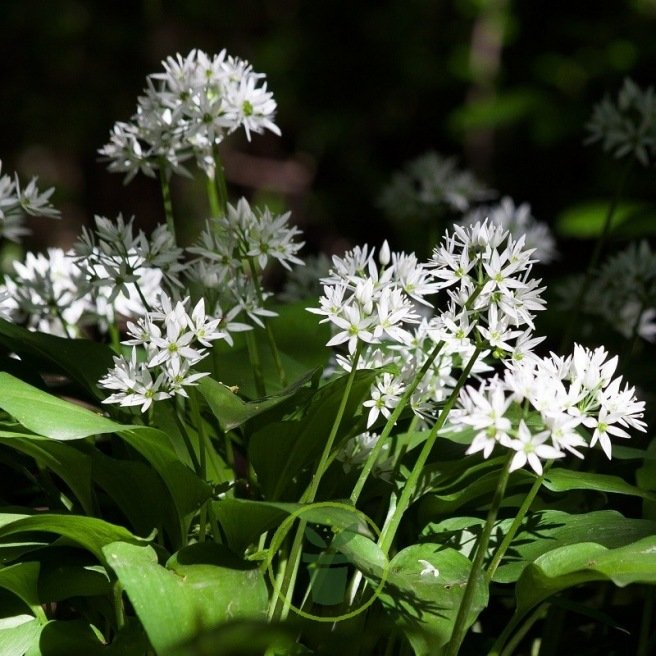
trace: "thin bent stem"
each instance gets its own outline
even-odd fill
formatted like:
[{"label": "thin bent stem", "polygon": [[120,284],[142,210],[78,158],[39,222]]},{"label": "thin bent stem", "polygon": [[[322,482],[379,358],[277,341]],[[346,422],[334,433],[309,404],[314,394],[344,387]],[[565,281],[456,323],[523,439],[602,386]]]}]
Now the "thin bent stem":
[{"label": "thin bent stem", "polygon": [[[339,430],[354,381],[358,363],[362,350],[362,343],[358,342],[354,356],[351,370],[329,435],[307,492],[303,495],[302,502],[308,504],[314,503],[321,480],[328,466],[330,454]],[[299,524],[293,542],[288,561],[285,566],[285,571],[279,593],[276,597],[276,603],[270,618],[276,620],[282,620],[286,618],[289,611],[289,595],[294,586],[300,560],[303,538],[306,524],[303,520],[299,520]]]},{"label": "thin bent stem", "polygon": [[168,180],[166,169],[164,166],[160,166],[160,182],[164,208],[167,226],[173,238],[174,242],[176,241],[176,235],[175,226],[169,181]]},{"label": "thin bent stem", "polygon": [[[524,622],[519,630],[515,634],[509,642],[505,646],[505,640],[506,636],[500,636],[488,654],[488,656],[510,656],[521,641],[536,622],[545,617],[548,604],[540,604],[529,616]],[[504,642],[500,641],[504,637]]]},{"label": "thin bent stem", "polygon": [[548,472],[554,461],[552,460],[545,463],[542,475],[536,478],[531,488],[525,497],[508,531],[505,535],[500,545],[494,555],[486,571],[486,579],[488,583],[491,581],[500,563],[515,537],[541,486]]},{"label": "thin bent stem", "polygon": [[476,552],[456,619],[451,639],[448,646],[447,656],[456,656],[463,640],[467,629],[467,622],[473,601],[474,593],[481,571],[498,511],[504,496],[509,476],[513,453],[510,453],[500,476],[482,533],[477,544]]},{"label": "thin bent stem", "polygon": [[580,315],[581,307],[592,282],[593,276],[610,231],[612,225],[612,221],[620,201],[626,181],[632,168],[633,161],[629,160],[626,165],[623,172],[619,178],[615,192],[607,211],[602,231],[597,240],[582,283],[577,294],[568,326],[563,336],[560,348],[561,353],[569,346]]},{"label": "thin bent stem", "polygon": [[382,531],[378,542],[383,552],[388,553],[403,516],[409,505],[427,460],[436,440],[438,433],[444,424],[456,400],[461,389],[468,377],[482,349],[477,346],[462,372],[451,394],[445,403],[421,451],[404,487],[396,509],[387,527]]},{"label": "thin bent stem", "polygon": [[386,440],[391,433],[398,419],[405,408],[415,390],[432,365],[435,359],[444,345],[444,341],[440,341],[435,346],[429,355],[425,363],[408,386],[387,421],[380,436],[366,461],[350,496],[351,503],[355,506],[367,480],[377,460]]}]

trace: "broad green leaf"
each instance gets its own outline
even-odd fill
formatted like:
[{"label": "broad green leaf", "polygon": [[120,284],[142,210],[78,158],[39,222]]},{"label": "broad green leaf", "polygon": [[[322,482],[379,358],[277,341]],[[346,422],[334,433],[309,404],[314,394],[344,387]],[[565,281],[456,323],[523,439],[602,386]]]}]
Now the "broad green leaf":
[{"label": "broad green leaf", "polygon": [[106,571],[102,566],[88,565],[74,565],[63,564],[59,566],[47,568],[43,564],[38,587],[41,603],[58,601],[74,597],[109,595],[111,591],[111,585]]},{"label": "broad green leaf", "polygon": [[114,422],[79,405],[63,400],[36,388],[5,372],[0,372],[0,407],[15,418],[25,427],[37,434],[57,440],[65,440],[80,439],[91,435],[114,432],[121,429],[121,425]]},{"label": "broad green leaf", "polygon": [[72,620],[66,621],[56,620],[48,623],[42,630],[39,646],[42,656],[68,656],[74,654],[84,654],[84,656],[106,656],[107,649],[89,623],[83,620]]},{"label": "broad green leaf", "polygon": [[0,443],[34,458],[41,466],[45,466],[62,479],[76,496],[85,513],[92,514],[93,510],[91,476],[91,466],[89,457],[71,446],[40,436],[0,431]]},{"label": "broad green leaf", "polygon": [[[387,581],[380,597],[392,620],[406,635],[417,655],[439,654],[441,649],[450,638],[471,567],[469,559],[452,549],[438,549],[434,544],[411,545],[397,554],[390,563]],[[476,583],[471,614],[466,623],[470,626],[487,603],[488,597],[487,588],[481,577]]]},{"label": "broad green leaf", "polygon": [[302,504],[290,503],[279,503],[230,498],[225,499],[211,503],[230,547],[235,553],[240,554],[251,544],[255,543],[261,534],[278,526],[288,514],[300,508]]},{"label": "broad green leaf", "polygon": [[168,491],[162,479],[152,467],[142,461],[120,460],[108,456],[94,448],[89,450],[94,483],[106,493],[125,516],[133,531],[140,535],[150,535],[155,528],[159,533],[164,529],[171,535],[177,535],[179,531],[179,521]]},{"label": "broad green leaf", "polygon": [[616,549],[609,549],[596,543],[584,542],[564,546],[550,551],[541,556],[524,570],[516,585],[516,611],[509,625],[509,630],[513,629],[531,609],[557,592],[579,584],[594,581],[611,581],[620,587],[633,583],[656,583],[656,536],[650,536]]},{"label": "broad green leaf", "polygon": [[[251,435],[249,447],[249,457],[258,477],[258,481],[268,499],[279,500],[285,493],[294,477],[299,484],[299,471],[308,464],[318,458],[328,437],[346,386],[346,376],[342,376],[318,390],[311,399],[302,418],[273,423]],[[370,370],[361,370],[356,373],[344,414],[341,426],[342,435],[352,428],[357,414],[361,414],[362,404],[369,395],[371,385],[378,372]]]},{"label": "broad green leaf", "polygon": [[179,542],[186,534],[191,518],[203,502],[211,496],[211,488],[188,467],[181,463],[170,444],[169,437],[161,431],[148,427],[134,427],[120,432],[119,436],[141,454],[162,478],[173,500],[179,519]]},{"label": "broad green leaf", "polygon": [[216,545],[206,544],[183,550],[170,561],[171,570],[158,564],[156,554],[153,548],[124,543],[115,543],[105,547],[105,556],[120,581],[156,652],[160,654],[186,640],[192,639],[200,627],[210,627],[228,619],[242,617],[264,619],[268,597],[265,583],[259,570],[225,554]]},{"label": "broad green leaf", "polygon": [[37,585],[40,568],[39,562],[29,562],[23,562],[8,566],[0,569],[0,586],[16,595],[26,604],[27,604],[35,615],[43,617],[43,613],[40,607],[40,603]]},{"label": "broad green leaf", "polygon": [[26,614],[17,616],[4,618],[0,619],[0,653],[3,656],[23,656],[33,647],[38,646],[39,640],[43,625],[31,615]]},{"label": "broad green leaf", "polygon": [[298,390],[308,383],[315,373],[313,369],[293,385],[287,388],[278,394],[272,395],[262,400],[247,402],[241,399],[235,391],[209,377],[199,380],[198,389],[204,397],[210,408],[218,420],[223,431],[228,431],[238,427],[250,419],[266,411],[279,405],[295,395]]},{"label": "broad green leaf", "polygon": [[[450,515],[463,506],[472,502],[476,501],[478,505],[488,504],[499,479],[499,471],[495,470],[484,474],[451,492],[445,492],[438,494],[428,494],[422,498],[421,511],[423,518],[437,515]],[[524,470],[517,470],[511,474],[507,487],[509,491],[532,480],[534,475]]]},{"label": "broad green leaf", "polygon": [[656,500],[656,495],[641,489],[628,483],[621,478],[616,476],[589,472],[573,471],[562,468],[553,468],[548,473],[543,484],[546,488],[555,492],[560,492],[578,489],[630,495]]},{"label": "broad green leaf", "polygon": [[43,333],[30,331],[0,318],[0,343],[12,352],[35,363],[43,371],[51,371],[55,373],[64,373],[81,386],[94,398],[101,399],[106,395],[97,385],[97,381],[113,366],[112,351],[105,345],[81,339],[67,339]]},{"label": "broad green leaf", "polygon": [[54,533],[68,539],[86,549],[104,564],[103,546],[117,541],[121,541],[133,544],[144,544],[145,540],[134,535],[124,528],[97,518],[71,515],[42,514],[33,516],[21,518],[0,527],[0,538],[27,532],[39,532]]}]

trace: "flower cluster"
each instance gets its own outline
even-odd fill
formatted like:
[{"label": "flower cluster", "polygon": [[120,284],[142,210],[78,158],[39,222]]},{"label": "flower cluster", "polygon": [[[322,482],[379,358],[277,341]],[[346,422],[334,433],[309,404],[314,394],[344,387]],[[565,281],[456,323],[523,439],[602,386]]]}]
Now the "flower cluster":
[{"label": "flower cluster", "polygon": [[380,269],[374,258],[375,251],[367,246],[354,248],[342,257],[333,256],[333,265],[328,276],[322,280],[324,289],[319,308],[308,308],[309,311],[325,317],[321,322],[331,322],[336,329],[336,333],[326,345],[331,346],[347,343],[349,354],[354,355],[358,341],[376,345],[388,339],[395,343],[408,344],[412,343],[412,335],[407,329],[407,325],[416,323],[421,319],[415,308],[416,303],[427,303],[424,296],[436,293],[437,287],[423,266],[418,263],[414,255],[392,254],[386,242],[381,249],[379,256]]},{"label": "flower cluster", "polygon": [[40,192],[37,186],[37,178],[33,178],[26,186],[22,186],[17,174],[13,179],[8,175],[2,175],[2,163],[0,160],[0,237],[16,242],[20,242],[21,237],[31,232],[24,225],[25,215],[59,218],[61,214],[50,204],[49,200],[55,188]]},{"label": "flower cluster", "polygon": [[114,222],[101,216],[95,216],[95,232],[84,228],[74,250],[74,259],[84,278],[81,293],[88,293],[94,300],[97,309],[99,325],[105,329],[108,324],[115,323],[118,315],[127,318],[141,316],[150,307],[147,299],[157,297],[163,290],[163,285],[175,291],[183,286],[178,277],[185,267],[181,262],[183,251],[175,246],[175,241],[165,225],[158,225],[149,238],[141,230],[134,232],[134,218],[126,222],[120,214]]},{"label": "flower cluster", "polygon": [[652,86],[644,90],[627,77],[615,103],[607,97],[595,106],[592,117],[586,127],[590,133],[586,143],[601,142],[604,150],[612,152],[618,159],[632,154],[642,165],[647,166],[656,154],[656,94]]},{"label": "flower cluster", "polygon": [[[611,327],[628,339],[632,339],[638,336],[650,342],[656,341],[656,255],[647,241],[632,243],[624,250],[610,257],[595,274],[582,300],[584,312],[589,315],[602,317]],[[577,276],[562,284],[558,289],[561,305],[565,310],[572,310],[572,299],[576,299],[583,283],[583,276]]]},{"label": "flower cluster", "polygon": [[[140,406],[143,413],[156,401],[169,398],[175,395],[188,396],[185,387],[193,384],[209,372],[193,372],[192,367],[205,358],[213,341],[225,338],[225,334],[218,329],[219,320],[206,316],[203,298],[197,303],[189,315],[188,310],[189,298],[173,303],[169,297],[162,293],[159,299],[159,305],[154,311],[146,313],[137,323],[128,322],[128,333],[130,338],[122,343],[133,347],[129,359],[123,356],[114,356],[114,367],[98,382],[101,386],[114,391],[102,403],[116,403],[122,406]],[[145,360],[138,359],[137,347],[144,347]]]},{"label": "flower cluster", "polygon": [[533,250],[532,256],[538,261],[545,264],[554,260],[556,256],[555,240],[547,224],[538,221],[532,216],[530,204],[526,203],[517,206],[510,197],[504,197],[498,204],[479,207],[465,215],[461,223],[466,226],[470,226],[480,222],[487,218],[490,223],[499,226],[508,231],[513,238],[518,239],[523,235],[526,247]]},{"label": "flower cluster", "polygon": [[613,378],[617,364],[617,357],[609,359],[606,351],[601,347],[593,350],[575,344],[573,354],[565,358],[554,355],[541,359],[532,359],[510,365],[503,378],[495,377],[482,383],[479,389],[469,385],[462,390],[458,406],[450,416],[451,425],[474,428],[475,434],[467,453],[482,452],[487,459],[498,444],[516,452],[511,463],[511,471],[527,464],[538,474],[542,474],[542,461],[563,457],[567,451],[583,458],[580,450],[598,443],[610,460],[612,453],[611,437],[629,438],[628,429],[644,431],[644,402],[636,400],[634,388],[622,384],[622,376]]},{"label": "flower cluster", "polygon": [[138,101],[137,111],[130,122],[117,122],[112,129],[110,141],[98,152],[110,162],[109,171],[126,173],[126,182],[139,172],[153,177],[156,170],[186,174],[183,163],[193,157],[209,177],[213,177],[215,172],[214,148],[228,134],[243,128],[249,140],[252,132],[262,133],[265,129],[279,135],[280,131],[274,122],[276,104],[263,79],[265,75],[255,72],[247,61],[227,55],[225,49],[213,57],[200,50],[194,49],[186,56],[169,57],[163,63],[164,72],[149,75],[147,86]]},{"label": "flower cluster", "polygon": [[486,188],[468,171],[458,169],[455,160],[451,158],[444,158],[434,152],[430,152],[406,164],[403,170],[394,175],[390,184],[381,195],[380,204],[384,211],[393,219],[401,221],[410,220],[428,221],[454,211],[460,213],[467,211],[472,203],[488,199],[495,194]]},{"label": "flower cluster", "polygon": [[79,293],[84,281],[82,274],[76,266],[70,252],[66,252],[59,248],[49,248],[46,254],[28,252],[23,262],[17,261],[13,263],[15,273],[14,277],[7,276],[0,291],[5,297],[2,303],[4,317],[18,323],[25,323],[29,329],[36,330],[64,337],[79,336],[81,327],[92,308],[91,299]]},{"label": "flower cluster", "polygon": [[197,258],[190,263],[187,274],[191,280],[200,284],[216,314],[220,314],[222,307],[236,308],[236,313],[244,312],[253,324],[263,326],[262,318],[276,316],[274,312],[264,307],[264,301],[271,295],[262,288],[261,273],[273,259],[290,271],[292,265],[303,265],[303,261],[296,255],[304,244],[294,240],[302,233],[296,227],[288,225],[290,214],[272,215],[268,208],[262,209],[252,208],[243,197],[235,206],[228,204],[225,216],[209,221],[196,244],[186,250]]}]

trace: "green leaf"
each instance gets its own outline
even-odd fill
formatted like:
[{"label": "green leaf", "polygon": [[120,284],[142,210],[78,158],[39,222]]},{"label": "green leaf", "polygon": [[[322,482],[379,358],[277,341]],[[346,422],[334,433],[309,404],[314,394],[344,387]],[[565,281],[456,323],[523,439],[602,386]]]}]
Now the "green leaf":
[{"label": "green leaf", "polygon": [[40,635],[43,627],[40,622],[30,615],[25,614],[12,617],[8,617],[0,619],[0,653],[3,656],[24,656],[31,648],[38,647]]},{"label": "green leaf", "polygon": [[194,637],[200,627],[210,627],[231,618],[246,617],[261,619],[265,617],[268,597],[265,583],[259,570],[225,553],[216,545],[205,543],[183,550],[170,560],[168,569],[158,564],[156,553],[152,548],[123,543],[115,543],[105,547],[105,556],[119,579],[156,652],[160,653]]},{"label": "green leaf", "polygon": [[656,500],[656,495],[641,489],[628,483],[621,478],[616,476],[589,472],[573,471],[562,468],[553,468],[548,473],[543,484],[546,488],[555,492],[562,492],[572,490],[591,490],[599,492],[617,493]]},{"label": "green leaf", "polygon": [[0,407],[15,418],[24,426],[35,433],[57,440],[69,440],[80,439],[92,435],[119,431],[122,426],[79,405],[63,400],[36,388],[5,372],[0,372]]},{"label": "green leaf", "polygon": [[40,566],[38,562],[22,562],[0,569],[0,587],[10,591],[19,597],[24,603],[28,605],[37,618],[44,617],[37,588]]},{"label": "green leaf", "polygon": [[237,428],[250,419],[286,401],[295,395],[299,389],[306,385],[317,371],[312,369],[298,381],[278,394],[272,395],[261,400],[248,402],[244,401],[231,389],[209,377],[199,380],[198,389],[204,397],[224,432]]},{"label": "green leaf", "polygon": [[[442,549],[429,544],[411,545],[399,553],[391,560],[387,582],[380,597],[382,603],[397,626],[405,633],[417,655],[436,654],[450,639],[471,567],[469,559],[452,549]],[[469,627],[487,604],[488,597],[487,588],[481,576],[476,583],[471,613],[467,621]]]},{"label": "green leaf", "polygon": [[83,654],[87,656],[107,656],[107,649],[89,623],[83,620],[74,620],[66,621],[56,620],[48,623],[42,630],[39,646],[42,656],[69,656],[73,654]]},{"label": "green leaf", "polygon": [[121,541],[133,544],[142,544],[146,541],[134,535],[124,528],[97,518],[70,515],[42,514],[21,518],[7,523],[0,527],[0,538],[12,535],[35,531],[39,532],[54,533],[68,539],[91,552],[95,556],[104,564],[103,547],[113,542]]},{"label": "green leaf", "polygon": [[81,386],[96,399],[104,398],[105,394],[97,385],[98,380],[113,366],[112,352],[107,346],[82,339],[67,339],[43,333],[30,331],[0,318],[0,343],[10,351],[29,361],[33,361],[41,370],[56,373],[64,373]]},{"label": "green leaf", "polygon": [[[656,522],[626,518],[616,511],[607,510],[575,515],[555,510],[547,510],[527,515],[495,575],[494,580],[501,583],[508,583],[516,581],[526,566],[548,551],[570,544],[593,542],[608,548],[616,548],[632,543],[639,539],[656,533]],[[493,534],[497,546],[509,528],[512,520],[505,520],[499,523]]]},{"label": "green leaf", "polygon": [[535,562],[527,566],[516,584],[516,610],[507,630],[512,631],[530,610],[554,594],[570,587],[592,581],[611,581],[620,587],[633,583],[656,583],[656,536],[650,536],[616,549],[610,549],[595,543],[585,542],[568,545],[552,550],[539,557]]},{"label": "green leaf", "polygon": [[40,436],[0,431],[0,443],[34,458],[39,465],[46,467],[62,479],[76,496],[85,513],[92,514],[93,510],[91,476],[91,466],[89,457],[69,445],[63,444]]},{"label": "green leaf", "polygon": [[62,564],[58,566],[47,568],[43,566],[38,586],[39,594],[42,603],[59,601],[73,597],[94,596],[100,596],[110,594],[111,586],[107,573],[102,566],[86,565],[74,565]]},{"label": "green leaf", "polygon": [[[328,437],[346,386],[347,376],[341,376],[318,390],[311,399],[302,418],[291,421],[274,422],[250,436],[249,457],[265,495],[271,500],[278,500],[283,497],[294,479],[297,485],[302,484],[298,472],[319,456]],[[371,385],[379,372],[372,370],[361,370],[356,373],[343,418],[341,428],[343,436],[354,426],[356,414],[361,414],[362,404],[369,394]],[[339,440],[334,446],[339,447]]]}]

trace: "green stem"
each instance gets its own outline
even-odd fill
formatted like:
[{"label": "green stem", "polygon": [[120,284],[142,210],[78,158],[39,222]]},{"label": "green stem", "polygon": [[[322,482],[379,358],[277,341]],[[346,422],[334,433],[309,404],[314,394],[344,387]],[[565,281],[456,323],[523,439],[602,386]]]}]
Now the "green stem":
[{"label": "green stem", "polygon": [[586,295],[589,290],[599,260],[612,226],[612,221],[620,201],[625,184],[633,165],[633,161],[629,160],[618,180],[618,183],[613,197],[607,211],[602,231],[596,242],[592,255],[588,264],[584,279],[575,299],[572,312],[568,326],[562,338],[560,349],[561,354],[570,344],[572,337],[578,322],[582,306]]},{"label": "green stem", "polygon": [[[283,388],[287,386],[288,382],[281,358],[269,320],[264,320],[269,347],[274,360],[279,379]],[[264,299],[259,282],[259,278],[254,258],[248,256],[248,264],[251,274],[254,288],[261,307],[264,307]]]},{"label": "green stem", "polygon": [[159,168],[160,174],[160,182],[164,208],[167,226],[172,236],[175,244],[176,240],[175,222],[174,219],[172,202],[171,197],[170,185],[168,180],[166,167],[163,165]]},{"label": "green stem", "polygon": [[505,535],[500,545],[494,555],[486,571],[486,579],[488,583],[491,581],[500,563],[511,544],[544,481],[547,474],[554,461],[552,460],[545,463],[542,475],[536,478],[531,488],[525,497],[508,531]]},{"label": "green stem", "polygon": [[[303,495],[302,502],[308,504],[314,503],[321,480],[327,468],[331,451],[338,433],[354,381],[358,363],[363,347],[362,342],[358,342],[353,359],[352,365],[334,422],[307,492]],[[300,520],[293,542],[280,589],[280,593],[276,597],[276,603],[272,615],[272,619],[281,620],[285,619],[289,611],[289,598],[290,592],[293,588],[300,562],[301,551],[306,522]]]},{"label": "green stem", "polygon": [[228,201],[228,197],[226,184],[223,166],[218,152],[218,148],[214,148],[215,172],[215,180],[214,180],[218,194],[219,212],[216,216],[225,216]]},{"label": "green stem", "polygon": [[[201,417],[197,390],[192,388],[189,396],[192,418],[198,434],[199,454],[197,475],[205,482],[207,478],[206,443],[207,438],[203,421]],[[206,537],[207,523],[207,508],[209,499],[202,504],[200,511],[199,542],[204,542]]]},{"label": "green stem", "polygon": [[116,618],[117,628],[120,631],[125,625],[125,612],[122,598],[123,588],[120,581],[116,580],[113,585],[113,601]]},{"label": "green stem", "polygon": [[410,503],[427,460],[437,438],[438,433],[444,424],[455,402],[462,387],[468,378],[471,371],[481,352],[481,347],[477,346],[462,372],[451,394],[445,403],[425,442],[405,485],[395,511],[387,528],[382,531],[378,542],[383,552],[388,553],[403,516]]},{"label": "green stem", "polygon": [[223,216],[224,212],[222,211],[220,202],[215,182],[211,177],[207,177],[207,191],[210,209],[212,217],[217,218]]},{"label": "green stem", "polygon": [[514,453],[509,453],[499,479],[483,530],[477,545],[476,552],[456,619],[451,639],[445,656],[456,656],[466,633],[468,620],[474,596],[475,589],[478,583],[481,571],[498,511],[504,496],[510,473],[510,467]]},{"label": "green stem", "polygon": [[250,361],[253,372],[255,386],[258,397],[263,398],[266,394],[266,392],[263,375],[258,347],[252,330],[244,333]]},{"label": "green stem", "polygon": [[488,654],[488,656],[510,656],[521,641],[536,622],[545,617],[548,604],[541,604],[532,612],[505,647],[501,640],[497,640]]},{"label": "green stem", "polygon": [[386,440],[391,433],[398,419],[405,408],[415,390],[432,365],[435,359],[444,345],[444,341],[439,341],[435,346],[422,367],[408,386],[390,416],[376,444],[370,453],[366,461],[350,496],[351,503],[355,506],[367,480],[377,460]]}]

